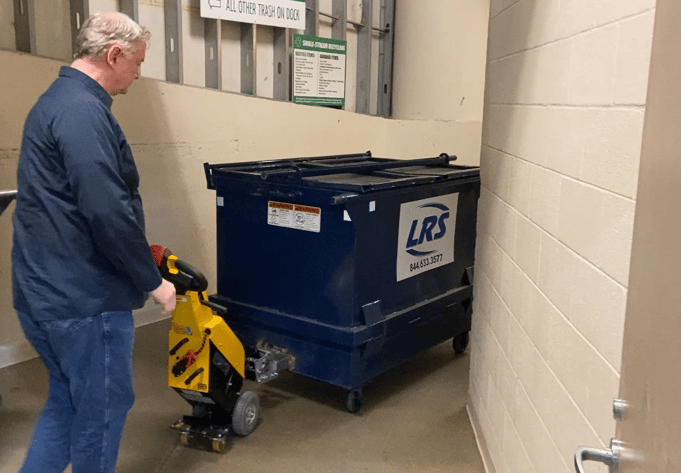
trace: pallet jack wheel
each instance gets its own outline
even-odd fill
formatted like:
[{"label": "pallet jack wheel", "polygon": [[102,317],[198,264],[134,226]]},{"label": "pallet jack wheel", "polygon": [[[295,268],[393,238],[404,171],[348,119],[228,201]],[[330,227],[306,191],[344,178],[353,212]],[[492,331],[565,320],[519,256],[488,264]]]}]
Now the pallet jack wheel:
[{"label": "pallet jack wheel", "polygon": [[246,436],[253,432],[257,425],[259,410],[259,399],[256,393],[248,391],[241,394],[239,397],[232,413],[232,426],[233,430],[237,435]]},{"label": "pallet jack wheel", "polygon": [[194,448],[221,453],[226,450],[227,442],[226,436],[222,435],[218,436],[214,436],[210,434],[200,434],[189,432],[180,432],[180,441],[185,447]]},{"label": "pallet jack wheel", "polygon": [[225,437],[221,437],[219,438],[214,438],[212,441],[212,447],[213,451],[217,453],[221,453],[225,451],[226,445],[226,439]]},{"label": "pallet jack wheel", "polygon": [[469,332],[467,331],[454,337],[452,342],[453,348],[456,354],[462,354],[466,349],[469,343]]},{"label": "pallet jack wheel", "polygon": [[356,388],[358,389],[353,389],[348,391],[346,402],[346,407],[348,411],[354,413],[358,412],[361,408],[363,404],[363,393],[361,388]]}]

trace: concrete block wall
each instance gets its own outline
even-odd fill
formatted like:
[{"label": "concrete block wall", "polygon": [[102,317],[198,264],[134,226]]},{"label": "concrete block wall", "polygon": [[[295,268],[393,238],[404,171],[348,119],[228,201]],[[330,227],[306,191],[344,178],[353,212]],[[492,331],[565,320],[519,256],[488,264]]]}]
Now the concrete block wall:
[{"label": "concrete block wall", "polygon": [[[573,473],[572,456],[579,445],[604,447],[615,432],[611,403],[618,393],[624,319],[637,182],[655,4],[655,0],[491,0],[481,167],[483,185],[479,206],[474,317],[471,346],[470,407],[493,470],[500,473]],[[594,465],[590,471],[607,471]]]}]

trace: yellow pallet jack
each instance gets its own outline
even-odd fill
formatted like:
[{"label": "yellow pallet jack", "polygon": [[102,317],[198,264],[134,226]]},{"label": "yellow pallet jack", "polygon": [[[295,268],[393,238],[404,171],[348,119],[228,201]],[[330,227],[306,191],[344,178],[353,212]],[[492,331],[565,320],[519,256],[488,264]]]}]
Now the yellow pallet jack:
[{"label": "yellow pallet jack", "polygon": [[[288,367],[287,358],[280,353],[275,359],[272,353],[255,348],[249,351],[248,357],[241,342],[224,320],[226,309],[207,300],[206,291],[208,284],[202,273],[191,265],[179,259],[166,247],[152,244],[151,250],[162,276],[175,285],[177,297],[176,309],[172,312],[171,328],[169,332],[169,345],[167,373],[168,385],[192,406],[192,413],[173,424],[170,428],[180,432],[181,442],[187,446],[221,452],[225,451],[228,434],[232,432],[240,436],[247,436],[257,427],[259,412],[259,398],[255,392],[240,392],[246,377],[262,382],[275,378],[278,372],[272,372],[272,368],[284,369]],[[269,371],[265,372],[259,368],[267,365]]]}]

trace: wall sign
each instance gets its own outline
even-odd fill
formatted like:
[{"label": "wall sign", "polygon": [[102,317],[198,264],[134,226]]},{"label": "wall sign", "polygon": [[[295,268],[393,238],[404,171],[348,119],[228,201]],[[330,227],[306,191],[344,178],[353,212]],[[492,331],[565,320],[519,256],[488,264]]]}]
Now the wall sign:
[{"label": "wall sign", "polygon": [[293,103],[313,105],[344,106],[345,102],[345,77],[347,41],[295,34],[293,42]]},{"label": "wall sign", "polygon": [[286,28],[305,29],[305,0],[200,0],[200,17],[218,19],[239,22],[274,26]]}]

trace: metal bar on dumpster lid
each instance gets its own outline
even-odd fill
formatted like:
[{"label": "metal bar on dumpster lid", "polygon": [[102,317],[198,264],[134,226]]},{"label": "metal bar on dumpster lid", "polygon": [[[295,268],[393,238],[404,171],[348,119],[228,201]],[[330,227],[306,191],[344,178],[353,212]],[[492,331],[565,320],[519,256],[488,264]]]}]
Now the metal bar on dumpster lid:
[{"label": "metal bar on dumpster lid", "polygon": [[380,171],[404,167],[422,165],[445,165],[449,163],[450,159],[457,159],[444,153],[437,158],[426,158],[408,161],[371,163],[351,165],[341,167],[318,169],[307,169],[303,170],[297,167],[293,166],[279,170],[265,171],[261,174],[261,179],[266,180],[278,176],[288,176],[292,175],[297,179],[304,177],[312,177],[342,173],[355,173],[359,174],[369,172]]},{"label": "metal bar on dumpster lid", "polygon": [[212,170],[227,170],[230,172],[236,172],[251,169],[255,166],[261,167],[271,167],[273,168],[280,167],[284,164],[295,163],[300,163],[318,165],[327,165],[327,163],[366,159],[372,157],[371,150],[364,153],[310,157],[259,161],[246,164],[242,162],[237,163],[215,164],[204,163],[204,168],[209,189],[215,190],[212,174]]}]

